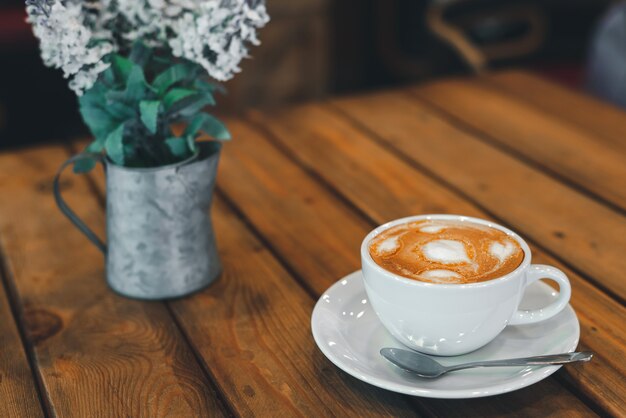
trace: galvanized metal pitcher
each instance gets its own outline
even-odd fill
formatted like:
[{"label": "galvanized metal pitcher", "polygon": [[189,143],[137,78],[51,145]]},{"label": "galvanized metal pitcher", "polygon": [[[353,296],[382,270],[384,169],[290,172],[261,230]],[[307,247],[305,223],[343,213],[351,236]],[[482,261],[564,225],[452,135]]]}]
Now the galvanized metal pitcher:
[{"label": "galvanized metal pitcher", "polygon": [[[200,153],[187,161],[172,165],[152,168],[128,168],[117,165],[99,155],[89,154],[80,154],[71,158],[62,165],[54,181],[54,195],[60,209],[106,256],[106,277],[111,288],[124,296],[143,299],[160,299],[180,297],[205,287],[218,277],[221,269],[209,210],[214,187],[221,143],[200,143]],[[62,172],[66,167],[81,159],[96,156],[105,168],[107,198],[106,211],[108,244],[104,244],[76,215],[67,205],[60,195],[59,179]]]}]

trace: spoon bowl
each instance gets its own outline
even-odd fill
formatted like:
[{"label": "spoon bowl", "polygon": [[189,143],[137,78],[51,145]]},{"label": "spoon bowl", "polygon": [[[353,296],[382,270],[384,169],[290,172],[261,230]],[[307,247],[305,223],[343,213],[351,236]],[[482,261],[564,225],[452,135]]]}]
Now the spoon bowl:
[{"label": "spoon bowl", "polygon": [[422,377],[429,378],[436,378],[447,372],[446,367],[436,361],[427,355],[402,349],[390,348],[382,348],[380,354],[396,366],[408,371],[412,372]]}]

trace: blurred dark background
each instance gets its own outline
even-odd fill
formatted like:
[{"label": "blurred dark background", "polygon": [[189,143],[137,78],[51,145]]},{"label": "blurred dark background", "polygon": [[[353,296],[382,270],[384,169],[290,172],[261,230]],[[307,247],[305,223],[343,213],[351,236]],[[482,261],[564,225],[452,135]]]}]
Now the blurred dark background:
[{"label": "blurred dark background", "polygon": [[[479,0],[438,1],[398,0],[267,0],[272,22],[261,31],[262,46],[250,50],[254,58],[244,63],[242,73],[226,84],[230,93],[219,104],[222,111],[235,113],[251,106],[266,107],[415,82],[452,75],[470,74],[485,70],[512,67],[525,68],[573,88],[583,88],[590,41],[600,18],[614,2],[598,0],[489,1]],[[22,146],[48,141],[61,141],[86,133],[77,111],[76,99],[59,71],[44,67],[40,59],[37,44],[25,19],[24,6],[22,0],[0,0],[0,148]]]}]

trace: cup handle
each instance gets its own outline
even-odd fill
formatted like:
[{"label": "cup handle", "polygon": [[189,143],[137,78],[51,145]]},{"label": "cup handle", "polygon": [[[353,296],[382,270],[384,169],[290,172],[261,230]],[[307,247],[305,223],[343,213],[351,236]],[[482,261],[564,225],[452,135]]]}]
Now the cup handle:
[{"label": "cup handle", "polygon": [[81,153],[70,158],[61,165],[55,176],[53,184],[53,191],[56,203],[61,212],[105,255],[107,251],[106,244],[85,224],[67,204],[62,197],[60,189],[60,177],[66,167],[78,161],[86,159],[94,159],[101,164],[105,168],[102,155],[95,153]]},{"label": "cup handle", "polygon": [[570,283],[566,275],[559,269],[546,265],[530,265],[526,272],[527,281],[526,286],[540,279],[548,279],[556,281],[559,285],[559,294],[556,300],[547,306],[539,309],[531,310],[517,310],[509,322],[509,325],[531,324],[546,320],[556,315],[568,304],[571,294],[571,288]]}]

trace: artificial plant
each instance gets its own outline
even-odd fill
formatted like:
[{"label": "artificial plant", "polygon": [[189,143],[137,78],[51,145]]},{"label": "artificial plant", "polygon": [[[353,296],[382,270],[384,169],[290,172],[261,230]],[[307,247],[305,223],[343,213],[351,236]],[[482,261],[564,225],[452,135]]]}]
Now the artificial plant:
[{"label": "artificial plant", "polygon": [[[230,139],[228,131],[220,121],[204,111],[205,107],[215,104],[214,93],[221,88],[206,78],[224,82],[240,71],[238,64],[247,54],[246,43],[259,44],[255,31],[269,21],[263,0],[26,0],[28,18],[40,43],[43,61],[48,66],[62,69],[72,89],[78,94],[81,115],[95,138],[85,151],[103,152],[116,164],[132,167],[154,167],[182,161],[195,154],[197,137],[203,132],[218,140]],[[84,160],[75,166],[75,171],[89,171],[95,161]],[[185,126],[181,133],[175,134],[171,128],[175,125]]]}]

